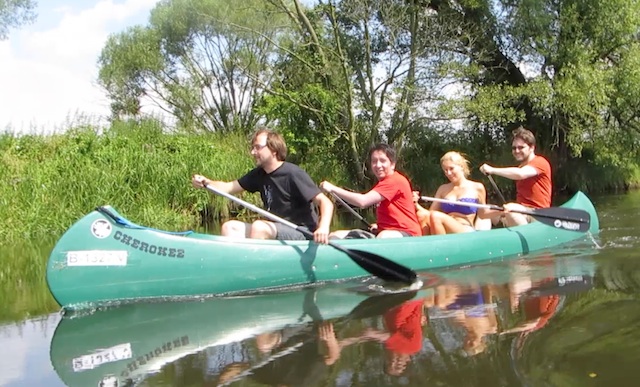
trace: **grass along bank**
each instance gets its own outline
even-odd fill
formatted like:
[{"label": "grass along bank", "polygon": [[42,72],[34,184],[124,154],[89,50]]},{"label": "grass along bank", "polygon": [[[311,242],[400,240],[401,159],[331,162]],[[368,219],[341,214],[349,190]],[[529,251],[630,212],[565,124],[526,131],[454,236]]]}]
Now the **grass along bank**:
[{"label": "grass along bank", "polygon": [[0,227],[0,240],[11,243],[59,235],[76,220],[99,205],[109,204],[135,222],[173,230],[193,227],[199,223],[198,217],[202,210],[217,216],[229,215],[229,207],[223,204],[223,199],[192,189],[189,176],[198,171],[215,178],[225,179],[235,177],[252,167],[252,162],[247,153],[238,150],[246,148],[246,138],[241,135],[218,136],[206,135],[166,134],[158,123],[151,121],[137,123],[118,122],[103,133],[91,127],[74,128],[61,135],[16,137],[8,135],[0,137],[0,149],[2,153],[0,176],[6,183],[0,189],[0,215],[5,220]]},{"label": "grass along bank", "polygon": [[[18,136],[0,133],[0,216],[4,220],[0,224],[0,293],[19,293],[38,288],[45,289],[46,260],[54,243],[70,225],[98,206],[109,204],[133,222],[152,227],[176,231],[198,228],[204,223],[211,223],[230,216],[251,217],[255,216],[223,198],[191,187],[191,174],[201,173],[213,179],[230,180],[236,179],[254,166],[248,150],[248,138],[246,134],[203,134],[169,133],[155,120],[114,122],[110,128],[102,130],[89,126],[71,128],[62,134]],[[319,151],[316,160],[313,155],[305,156],[305,163],[301,163],[316,181],[330,177],[333,170],[340,170],[339,163]],[[255,203],[260,201],[258,194],[244,194],[243,199]],[[25,285],[19,288],[12,285],[19,282]],[[15,310],[7,314],[21,313]]]}]

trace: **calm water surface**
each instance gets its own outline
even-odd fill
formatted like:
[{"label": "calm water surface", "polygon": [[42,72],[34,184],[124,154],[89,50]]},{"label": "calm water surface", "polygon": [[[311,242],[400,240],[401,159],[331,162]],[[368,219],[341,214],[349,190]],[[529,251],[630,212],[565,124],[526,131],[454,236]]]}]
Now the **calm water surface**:
[{"label": "calm water surface", "polygon": [[373,283],[350,283],[250,297],[202,300],[192,302],[131,305],[84,315],[61,316],[57,313],[0,325],[0,386],[117,386],[130,385],[153,386],[353,386],[428,386],[544,386],[635,385],[640,361],[640,221],[640,191],[625,195],[610,195],[593,199],[600,215],[601,234],[573,244],[520,259],[468,268],[424,273],[425,288],[415,293],[381,294]]}]

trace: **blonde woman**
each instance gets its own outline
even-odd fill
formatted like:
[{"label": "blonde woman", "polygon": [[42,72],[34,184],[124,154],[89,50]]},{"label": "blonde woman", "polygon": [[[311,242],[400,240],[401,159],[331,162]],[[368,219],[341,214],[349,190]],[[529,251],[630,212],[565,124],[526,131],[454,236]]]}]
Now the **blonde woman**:
[{"label": "blonde woman", "polygon": [[[471,232],[476,230],[477,225],[483,229],[487,228],[485,222],[475,222],[479,219],[484,219],[485,209],[456,204],[433,202],[428,211],[416,203],[416,209],[419,220],[423,228],[423,235],[432,235]],[[480,204],[486,204],[486,189],[482,183],[467,179],[470,173],[469,162],[463,155],[455,151],[449,151],[440,160],[441,167],[449,182],[440,186],[436,192],[435,197],[448,200]]]}]

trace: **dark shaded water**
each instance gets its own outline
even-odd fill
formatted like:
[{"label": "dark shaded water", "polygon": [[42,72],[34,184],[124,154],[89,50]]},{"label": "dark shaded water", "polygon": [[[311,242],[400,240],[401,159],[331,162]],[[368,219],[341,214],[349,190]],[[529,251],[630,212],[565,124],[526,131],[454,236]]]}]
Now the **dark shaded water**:
[{"label": "dark shaded water", "polygon": [[372,283],[349,283],[259,296],[188,302],[132,305],[85,315],[64,316],[53,314],[0,327],[0,386],[64,385],[77,386],[117,385],[170,386],[316,386],[384,386],[388,385],[489,386],[543,386],[637,385],[635,370],[640,359],[640,262],[638,258],[640,245],[640,191],[625,195],[595,198],[602,230],[598,237],[516,260],[468,268],[425,273],[425,288],[415,293],[381,294]]}]

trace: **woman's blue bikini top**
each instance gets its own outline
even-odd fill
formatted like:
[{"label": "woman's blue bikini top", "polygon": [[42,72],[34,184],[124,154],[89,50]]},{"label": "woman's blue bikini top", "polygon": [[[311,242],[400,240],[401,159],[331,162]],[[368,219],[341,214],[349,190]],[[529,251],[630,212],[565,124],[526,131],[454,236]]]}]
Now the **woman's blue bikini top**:
[{"label": "woman's blue bikini top", "polygon": [[[477,207],[472,207],[456,204],[444,203],[440,203],[440,210],[445,213],[459,213],[464,215],[468,215],[472,214],[477,213]],[[476,198],[461,198],[456,201],[471,203],[479,203],[479,200]]]}]

